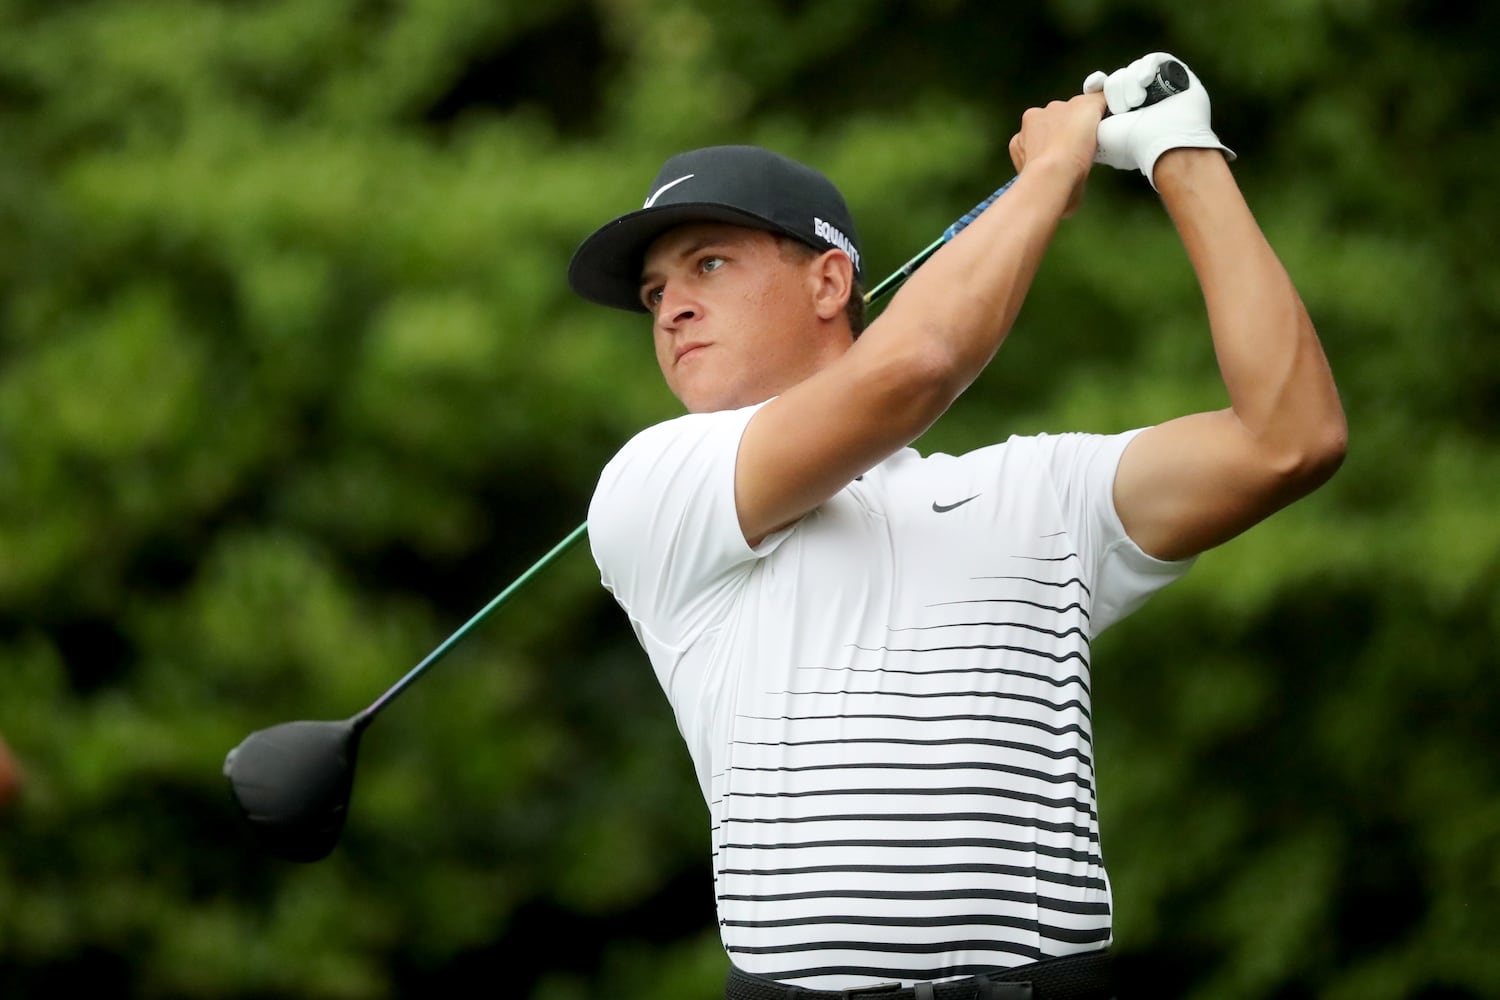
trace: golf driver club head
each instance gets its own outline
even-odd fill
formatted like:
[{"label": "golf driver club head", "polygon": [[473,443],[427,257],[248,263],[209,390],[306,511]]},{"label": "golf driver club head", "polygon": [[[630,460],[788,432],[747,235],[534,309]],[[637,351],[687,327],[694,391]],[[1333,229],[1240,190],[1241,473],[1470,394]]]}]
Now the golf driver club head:
[{"label": "golf driver club head", "polygon": [[253,732],[226,756],[224,769],[234,801],[256,841],[268,853],[287,860],[302,862],[319,861],[330,853],[340,837],[347,815],[362,724],[359,716],[343,721],[295,721]]}]

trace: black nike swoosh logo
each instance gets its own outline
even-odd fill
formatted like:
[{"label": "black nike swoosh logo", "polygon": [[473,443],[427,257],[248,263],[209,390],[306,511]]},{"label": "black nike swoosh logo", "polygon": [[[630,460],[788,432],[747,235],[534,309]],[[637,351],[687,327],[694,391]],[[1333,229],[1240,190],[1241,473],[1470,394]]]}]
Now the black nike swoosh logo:
[{"label": "black nike swoosh logo", "polygon": [[980,494],[975,495],[948,505],[943,505],[934,501],[932,505],[932,510],[937,513],[945,513],[955,509],[977,498]]}]

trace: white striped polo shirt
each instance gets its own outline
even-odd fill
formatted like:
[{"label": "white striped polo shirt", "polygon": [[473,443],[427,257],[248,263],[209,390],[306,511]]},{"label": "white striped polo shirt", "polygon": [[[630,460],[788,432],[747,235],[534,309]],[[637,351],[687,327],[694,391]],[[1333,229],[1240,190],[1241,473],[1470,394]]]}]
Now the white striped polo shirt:
[{"label": "white striped polo shirt", "polygon": [[1101,947],[1111,939],[1111,893],[1100,848],[1091,728],[1089,640],[1190,566],[1151,559],[1127,538],[1111,501],[1115,467],[1132,434],[1019,437],[960,456],[897,453],[795,524],[750,549],[741,535],[734,505],[734,460],[753,408],[674,419],[637,434],[605,468],[590,508],[590,540],[603,583],[624,608],[673,708],[711,812],[717,908],[725,949],[739,968],[812,989],[846,989],[887,981],[935,981]]}]

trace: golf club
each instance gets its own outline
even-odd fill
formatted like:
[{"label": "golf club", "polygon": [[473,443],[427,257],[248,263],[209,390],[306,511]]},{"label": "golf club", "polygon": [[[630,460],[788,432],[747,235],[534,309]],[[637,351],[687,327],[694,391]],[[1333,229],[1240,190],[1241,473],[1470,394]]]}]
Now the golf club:
[{"label": "golf club", "polygon": [[507,601],[526,582],[579,541],[587,530],[582,523],[360,713],[341,721],[295,721],[252,732],[226,756],[223,769],[240,814],[263,850],[290,861],[313,862],[328,856],[342,833],[350,800],[358,747],[362,732],[387,705],[448,652],[478,624]]},{"label": "golf club", "polygon": [[[363,711],[343,721],[293,721],[253,732],[227,754],[223,769],[239,812],[262,849],[285,860],[312,862],[326,857],[337,843],[347,819],[360,737],[376,715],[535,575],[578,542],[587,531],[587,522],[577,527]],[[940,237],[863,296],[868,305],[887,295],[999,198],[1014,183],[1014,178],[953,223]],[[1190,79],[1180,62],[1165,62],[1147,90],[1146,104],[1153,104],[1188,87]]]}]

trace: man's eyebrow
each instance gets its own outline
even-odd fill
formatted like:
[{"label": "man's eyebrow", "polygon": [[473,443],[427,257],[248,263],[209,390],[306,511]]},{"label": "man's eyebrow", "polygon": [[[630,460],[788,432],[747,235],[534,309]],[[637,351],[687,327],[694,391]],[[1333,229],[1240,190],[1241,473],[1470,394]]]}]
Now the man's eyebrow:
[{"label": "man's eyebrow", "polygon": [[[676,260],[681,260],[697,254],[710,247],[727,246],[740,242],[741,238],[728,234],[709,234],[691,242],[674,256]],[[642,289],[658,280],[657,272],[643,269],[639,283]]]}]

